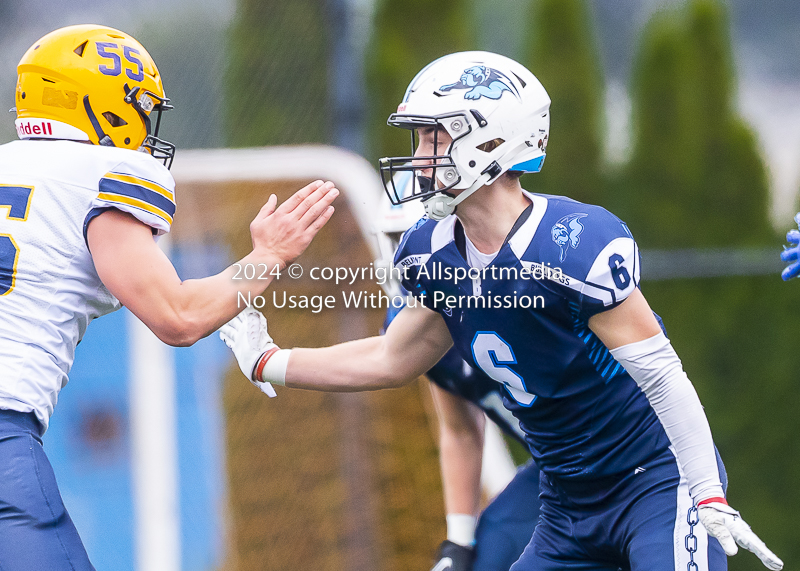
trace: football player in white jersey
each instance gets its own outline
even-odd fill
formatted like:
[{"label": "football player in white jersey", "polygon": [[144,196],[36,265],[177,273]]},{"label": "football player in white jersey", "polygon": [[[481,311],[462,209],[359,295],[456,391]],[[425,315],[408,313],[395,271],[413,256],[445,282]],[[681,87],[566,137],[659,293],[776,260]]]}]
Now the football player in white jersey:
[{"label": "football player in white jersey", "polygon": [[[135,39],[117,30],[92,24],[62,28],[39,39],[24,55],[19,64],[15,98],[19,140],[0,146],[0,472],[0,569],[88,570],[93,568],[65,508],[41,443],[60,391],[67,382],[76,347],[91,320],[125,305],[163,341],[174,346],[186,346],[209,334],[238,313],[237,292],[261,294],[270,280],[233,280],[234,267],[209,278],[181,281],[154,238],[169,232],[175,211],[174,181],[168,170],[175,147],[158,138],[161,113],[171,108],[153,59]],[[282,267],[300,255],[334,211],[331,203],[338,193],[331,182],[315,181],[279,206],[273,194],[250,225],[254,250],[240,262]]]},{"label": "football player in white jersey", "polygon": [[612,570],[675,571],[696,568],[723,571],[739,545],[755,553],[767,568],[778,571],[783,565],[726,502],[725,477],[701,403],[674,350],[640,290],[639,250],[626,224],[605,209],[566,198],[523,191],[518,174],[541,170],[548,141],[550,98],[536,77],[518,62],[487,52],[465,52],[447,55],[428,65],[413,79],[389,124],[412,132],[412,155],[381,160],[386,181],[395,181],[398,172],[411,171],[420,183],[410,197],[390,192],[393,204],[421,198],[428,214],[404,234],[393,261],[411,298],[382,336],[316,349],[281,349],[271,342],[262,315],[249,309],[221,328],[222,339],[232,348],[245,375],[252,380],[277,382],[290,387],[332,391],[371,390],[405,384],[431,368],[454,344],[463,359],[502,385],[505,406],[518,420],[540,472],[541,515],[532,539],[510,571]]}]

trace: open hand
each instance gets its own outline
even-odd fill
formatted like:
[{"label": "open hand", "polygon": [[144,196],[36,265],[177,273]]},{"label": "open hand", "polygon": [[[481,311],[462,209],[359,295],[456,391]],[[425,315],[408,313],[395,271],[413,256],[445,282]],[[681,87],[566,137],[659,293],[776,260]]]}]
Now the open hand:
[{"label": "open hand", "polygon": [[738,549],[737,544],[756,554],[766,567],[774,571],[780,571],[783,567],[783,563],[764,543],[751,529],[749,525],[742,519],[738,511],[721,502],[712,502],[698,506],[698,515],[701,522],[709,534],[717,539],[728,556],[736,555]]},{"label": "open hand", "polygon": [[332,216],[334,209],[331,203],[339,194],[333,183],[318,180],[301,189],[277,207],[277,197],[273,194],[252,222],[250,228],[254,251],[275,263],[280,265],[282,269],[303,253],[314,237]]}]

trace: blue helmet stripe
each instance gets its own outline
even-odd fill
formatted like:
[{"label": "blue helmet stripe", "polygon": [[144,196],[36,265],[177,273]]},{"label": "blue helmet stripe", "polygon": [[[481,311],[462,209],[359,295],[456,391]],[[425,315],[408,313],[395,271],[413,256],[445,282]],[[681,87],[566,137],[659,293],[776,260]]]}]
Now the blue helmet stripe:
[{"label": "blue helmet stripe", "polygon": [[542,165],[545,158],[545,154],[541,156],[521,163],[518,163],[510,167],[509,170],[516,171],[526,172],[531,173],[536,173],[541,171]]}]

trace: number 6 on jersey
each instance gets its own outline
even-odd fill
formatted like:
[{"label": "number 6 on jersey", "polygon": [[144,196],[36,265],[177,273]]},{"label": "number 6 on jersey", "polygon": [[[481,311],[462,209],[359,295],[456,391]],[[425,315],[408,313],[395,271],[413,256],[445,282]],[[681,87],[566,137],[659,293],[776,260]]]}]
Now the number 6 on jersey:
[{"label": "number 6 on jersey", "polygon": [[526,390],[524,379],[511,369],[508,365],[517,363],[511,346],[507,343],[495,332],[477,332],[472,343],[473,357],[476,363],[488,376],[504,385],[516,402],[525,407],[531,406],[537,397]]}]

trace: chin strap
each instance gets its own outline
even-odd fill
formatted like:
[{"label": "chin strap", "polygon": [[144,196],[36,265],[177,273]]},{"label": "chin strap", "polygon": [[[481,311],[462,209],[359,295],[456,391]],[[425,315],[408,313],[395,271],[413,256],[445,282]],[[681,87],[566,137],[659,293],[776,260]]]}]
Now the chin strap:
[{"label": "chin strap", "polygon": [[442,220],[454,212],[457,205],[467,198],[493,178],[490,174],[486,173],[480,176],[471,186],[455,197],[450,196],[443,193],[437,193],[430,198],[422,201],[428,217],[434,220]]},{"label": "chin strap", "polygon": [[502,174],[502,169],[497,161],[493,161],[469,187],[455,197],[450,196],[443,193],[438,193],[426,200],[422,201],[427,213],[428,217],[434,220],[441,220],[453,213],[458,205],[480,188],[498,177]]},{"label": "chin strap", "polygon": [[83,99],[84,107],[90,121],[98,138],[98,144],[102,146],[108,146],[113,147],[115,146],[111,138],[103,131],[97,118],[93,111],[89,101],[89,97],[87,94]]}]

